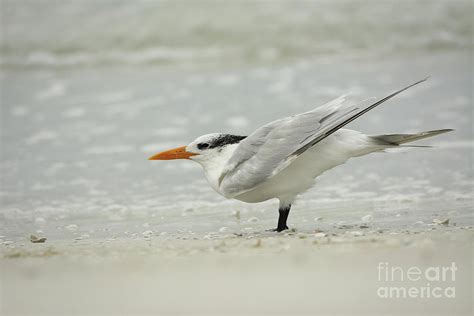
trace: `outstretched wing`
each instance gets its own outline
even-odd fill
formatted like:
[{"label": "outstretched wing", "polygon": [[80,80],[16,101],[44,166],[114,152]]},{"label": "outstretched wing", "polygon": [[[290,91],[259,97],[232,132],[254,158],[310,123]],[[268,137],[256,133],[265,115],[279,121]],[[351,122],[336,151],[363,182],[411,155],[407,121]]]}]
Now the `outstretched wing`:
[{"label": "outstretched wing", "polygon": [[253,189],[261,183],[277,174],[287,167],[296,158],[314,145],[344,126],[377,106],[409,88],[426,80],[426,78],[400,90],[374,103],[369,102],[370,100],[366,100],[358,104],[349,104],[344,95],[311,111],[288,117],[274,121],[259,128],[240,143],[226,165],[219,179],[220,191],[227,197],[234,197]]}]

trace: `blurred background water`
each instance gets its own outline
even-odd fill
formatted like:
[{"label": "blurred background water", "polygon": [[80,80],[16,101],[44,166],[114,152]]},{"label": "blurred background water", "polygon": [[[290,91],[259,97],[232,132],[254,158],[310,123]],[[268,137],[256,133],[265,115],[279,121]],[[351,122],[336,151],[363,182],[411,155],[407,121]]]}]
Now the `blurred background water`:
[{"label": "blurred background water", "polygon": [[223,68],[245,64],[272,64],[301,58],[305,60],[327,56],[392,57],[422,53],[444,52],[450,50],[470,50],[472,33],[472,3],[468,1],[250,1],[133,1],[40,1],[8,1],[2,1],[3,54],[2,63],[11,67],[40,67],[63,66],[73,67],[124,66],[146,65],[178,67],[185,66],[211,66]]},{"label": "blurred background water", "polygon": [[199,166],[189,161],[151,162],[146,157],[162,150],[187,144],[199,135],[211,132],[226,132],[247,135],[259,126],[274,119],[310,109],[348,92],[356,98],[381,97],[428,75],[431,79],[352,123],[349,127],[370,134],[397,133],[454,127],[455,132],[422,142],[436,146],[432,149],[415,149],[395,155],[378,154],[353,160],[322,176],[317,186],[305,194],[292,210],[291,225],[301,229],[315,229],[314,218],[323,215],[329,224],[359,220],[361,215],[373,214],[381,226],[405,228],[420,220],[430,222],[433,217],[449,216],[464,224],[472,224],[473,159],[472,90],[472,1],[150,1],[17,1],[1,0],[1,189],[0,234],[16,238],[37,231],[58,238],[66,238],[72,234],[105,235],[141,234],[143,230],[173,233],[213,232],[227,226],[234,232],[260,230],[275,226],[277,204],[273,201],[257,205],[225,200],[208,187]]}]

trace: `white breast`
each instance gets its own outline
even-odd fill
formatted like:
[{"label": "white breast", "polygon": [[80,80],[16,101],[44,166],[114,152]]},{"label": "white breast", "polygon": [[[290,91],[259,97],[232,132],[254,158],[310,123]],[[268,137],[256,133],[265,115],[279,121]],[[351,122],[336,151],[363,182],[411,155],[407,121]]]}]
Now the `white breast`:
[{"label": "white breast", "polygon": [[231,144],[222,148],[219,152],[214,155],[208,155],[202,159],[198,156],[196,157],[200,159],[191,158],[196,162],[200,163],[204,170],[206,178],[213,189],[219,194],[223,195],[219,188],[219,179],[226,164],[234,152],[238,145],[239,144]]},{"label": "white breast", "polygon": [[235,197],[237,199],[245,202],[254,203],[261,202],[273,198],[277,198],[290,204],[297,195],[305,191],[314,185],[316,177],[338,165],[345,163],[349,158],[358,156],[383,149],[385,148],[373,144],[367,136],[359,132],[351,130],[341,129],[314,146],[301,155],[289,166],[281,172],[258,186],[253,190]]}]

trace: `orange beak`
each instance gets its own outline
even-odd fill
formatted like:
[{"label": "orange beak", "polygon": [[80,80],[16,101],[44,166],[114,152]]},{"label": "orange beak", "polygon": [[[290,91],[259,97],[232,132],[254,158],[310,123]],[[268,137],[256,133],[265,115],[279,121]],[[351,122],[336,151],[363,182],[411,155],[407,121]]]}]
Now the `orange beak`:
[{"label": "orange beak", "polygon": [[180,147],[161,152],[149,158],[149,160],[165,160],[184,159],[189,159],[193,156],[198,155],[198,154],[186,151],[186,146],[181,146],[183,147]]}]

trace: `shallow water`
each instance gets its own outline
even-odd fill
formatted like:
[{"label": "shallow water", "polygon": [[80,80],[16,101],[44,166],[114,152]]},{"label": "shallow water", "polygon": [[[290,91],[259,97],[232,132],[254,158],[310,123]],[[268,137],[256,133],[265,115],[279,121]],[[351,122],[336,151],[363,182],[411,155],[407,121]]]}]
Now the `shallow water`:
[{"label": "shallow water", "polygon": [[[433,212],[444,216],[447,211],[456,211],[468,215],[472,210],[472,160],[470,70],[464,67],[469,58],[462,54],[450,54],[410,61],[400,60],[388,62],[323,64],[316,62],[267,68],[224,71],[174,72],[154,70],[145,70],[139,74],[129,70],[51,72],[45,71],[7,73],[3,75],[5,88],[3,108],[2,149],[2,235],[21,236],[40,229],[47,235],[56,235],[69,224],[85,221],[81,228],[88,232],[118,226],[120,231],[141,230],[141,224],[151,223],[155,231],[182,230],[216,230],[221,227],[223,218],[232,218],[232,212],[241,212],[242,223],[233,228],[238,232],[248,226],[253,229],[270,228],[276,218],[276,202],[251,205],[225,200],[208,187],[199,166],[189,161],[146,161],[147,157],[161,150],[186,144],[201,134],[218,131],[247,134],[260,125],[275,118],[306,110],[333,98],[346,91],[354,91],[354,97],[365,98],[376,94],[382,96],[429,73],[433,77],[425,84],[412,90],[352,123],[350,127],[370,134],[408,132],[453,127],[455,132],[420,142],[436,147],[411,149],[395,154],[376,154],[356,159],[322,176],[316,187],[305,193],[293,209],[290,221],[295,227],[307,226],[303,222],[319,216],[326,209],[339,208],[351,218],[352,203],[366,205],[368,214],[377,212],[376,203],[385,204],[395,215],[415,205],[422,205],[427,201],[441,201],[445,206],[441,209],[434,204]],[[252,217],[258,218],[264,225],[247,222]],[[464,216],[463,221],[472,224],[472,216]],[[338,215],[327,215],[332,220],[341,220]],[[409,207],[399,206],[408,202]]]},{"label": "shallow water", "polygon": [[[270,120],[307,110],[348,92],[355,98],[382,97],[410,83],[430,75],[429,81],[408,91],[347,126],[369,134],[399,133],[454,127],[454,132],[420,142],[435,148],[410,149],[398,154],[377,154],[356,159],[323,175],[315,188],[305,193],[292,209],[289,224],[301,231],[340,226],[346,223],[359,223],[362,216],[374,215],[374,229],[415,230],[420,221],[427,225],[435,218],[451,218],[461,226],[472,225],[473,160],[472,115],[472,45],[468,2],[437,2],[429,6],[404,3],[400,6],[360,2],[354,16],[347,11],[354,6],[343,2],[320,2],[307,8],[287,3],[267,5],[257,4],[255,12],[244,3],[212,6],[195,5],[193,13],[170,2],[121,3],[113,11],[107,2],[55,4],[6,1],[2,12],[6,24],[2,63],[1,193],[0,233],[10,239],[24,238],[34,231],[60,240],[80,236],[103,237],[140,235],[144,232],[198,235],[251,232],[259,232],[274,226],[277,216],[275,200],[256,205],[225,200],[208,187],[199,166],[188,161],[152,162],[145,159],[160,150],[187,144],[199,135],[212,132],[226,132],[246,135]],[[180,12],[183,22],[177,29],[168,27],[170,12]],[[35,24],[45,14],[52,16],[47,23]],[[128,20],[128,29],[121,28],[119,20]],[[82,21],[83,29],[67,21]],[[35,29],[24,29],[28,25],[38,25]],[[422,11],[425,19],[416,19]],[[230,8],[235,19],[229,20]]]}]

